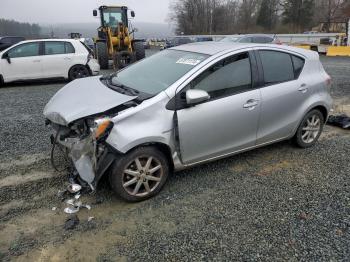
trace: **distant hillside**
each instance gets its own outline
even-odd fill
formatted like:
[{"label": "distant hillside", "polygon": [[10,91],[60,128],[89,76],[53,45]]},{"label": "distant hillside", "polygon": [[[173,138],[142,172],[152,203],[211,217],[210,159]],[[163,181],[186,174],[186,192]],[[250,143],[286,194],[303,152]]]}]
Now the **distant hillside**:
[{"label": "distant hillside", "polygon": [[[42,34],[50,36],[52,31],[55,37],[63,38],[67,38],[69,33],[73,32],[77,32],[81,33],[85,37],[93,37],[97,35],[97,29],[99,25],[97,21],[96,23],[76,23],[48,25],[42,25]],[[135,35],[139,38],[162,38],[174,35],[174,30],[167,24],[148,23],[142,22],[137,23],[133,23],[133,26],[139,30]]]}]

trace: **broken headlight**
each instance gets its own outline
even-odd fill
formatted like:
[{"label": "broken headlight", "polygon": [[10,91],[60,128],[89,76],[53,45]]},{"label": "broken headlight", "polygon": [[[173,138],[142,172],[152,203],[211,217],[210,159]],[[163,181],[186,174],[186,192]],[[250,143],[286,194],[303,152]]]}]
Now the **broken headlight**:
[{"label": "broken headlight", "polygon": [[93,129],[94,136],[97,142],[98,141],[102,141],[106,140],[108,136],[114,125],[114,123],[108,118],[101,118],[103,119],[99,119],[95,120],[95,124],[97,126],[94,128]]}]

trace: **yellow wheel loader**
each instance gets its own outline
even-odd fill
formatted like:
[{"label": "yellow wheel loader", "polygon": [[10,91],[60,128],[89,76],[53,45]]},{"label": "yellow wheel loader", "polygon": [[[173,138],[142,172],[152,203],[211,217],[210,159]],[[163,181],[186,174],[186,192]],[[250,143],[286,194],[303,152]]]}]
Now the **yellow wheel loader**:
[{"label": "yellow wheel loader", "polygon": [[[135,39],[133,38],[135,30],[128,31],[131,27],[131,22],[129,25],[128,12],[129,9],[125,6],[100,6],[97,10],[93,10],[93,14],[95,17],[100,15],[101,25],[98,29],[98,36],[95,40],[95,54],[102,69],[108,69],[109,65],[109,60],[113,60],[113,65],[114,69],[119,69],[144,58],[145,56],[145,51],[143,41]],[[130,11],[131,17],[135,17],[134,11]]]}]

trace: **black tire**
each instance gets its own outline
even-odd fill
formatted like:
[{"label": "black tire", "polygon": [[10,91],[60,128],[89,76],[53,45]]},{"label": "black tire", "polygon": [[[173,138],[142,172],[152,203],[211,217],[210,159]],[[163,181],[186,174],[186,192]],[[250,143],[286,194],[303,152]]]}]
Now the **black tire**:
[{"label": "black tire", "polygon": [[143,43],[144,42],[134,42],[133,47],[135,52],[136,60],[138,61],[145,58],[145,49]]},{"label": "black tire", "polygon": [[69,80],[72,81],[76,79],[83,78],[91,76],[90,70],[86,67],[88,66],[80,65],[74,65],[69,71]]},{"label": "black tire", "polygon": [[101,69],[108,69],[109,67],[109,58],[107,44],[104,42],[97,42],[96,45],[96,49],[97,59],[100,65]]},{"label": "black tire", "polygon": [[[294,142],[298,147],[305,148],[313,147],[318,140],[323,130],[324,124],[324,116],[319,110],[315,109],[306,114],[301,122],[293,139]],[[317,120],[318,118],[319,124],[320,125],[314,126],[314,131],[309,131],[304,129],[312,128],[312,125],[310,128],[308,124],[313,117]],[[309,135],[307,132],[312,133],[310,139],[308,139]],[[317,136],[316,134],[317,131]]]},{"label": "black tire", "polygon": [[0,73],[0,87],[4,86],[4,80],[2,75]]},{"label": "black tire", "polygon": [[[169,170],[169,166],[168,161],[164,154],[154,147],[140,147],[118,158],[112,166],[109,176],[109,180],[112,188],[119,197],[129,202],[137,202],[145,200],[159,193],[168,178]],[[139,163],[142,168],[137,168],[136,159],[139,159]],[[153,167],[147,169],[147,164],[150,157],[151,157],[151,161],[149,167]],[[149,191],[146,190],[145,182],[147,183]],[[132,183],[129,185],[125,186],[127,183]],[[133,171],[133,174],[128,174]],[[138,187],[137,192],[136,190],[137,185]],[[155,169],[157,171],[151,171]],[[157,178],[157,181],[153,180]],[[136,192],[136,195],[132,193]]]}]

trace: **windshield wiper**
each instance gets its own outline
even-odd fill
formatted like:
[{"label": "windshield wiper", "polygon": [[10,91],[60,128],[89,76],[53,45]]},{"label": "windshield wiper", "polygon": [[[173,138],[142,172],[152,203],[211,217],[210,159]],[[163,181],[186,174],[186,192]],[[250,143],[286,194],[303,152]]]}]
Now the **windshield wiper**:
[{"label": "windshield wiper", "polygon": [[112,76],[110,80],[111,85],[119,88],[123,90],[123,91],[135,96],[139,95],[140,92],[134,89],[122,84],[116,80],[115,81],[116,74]]}]

